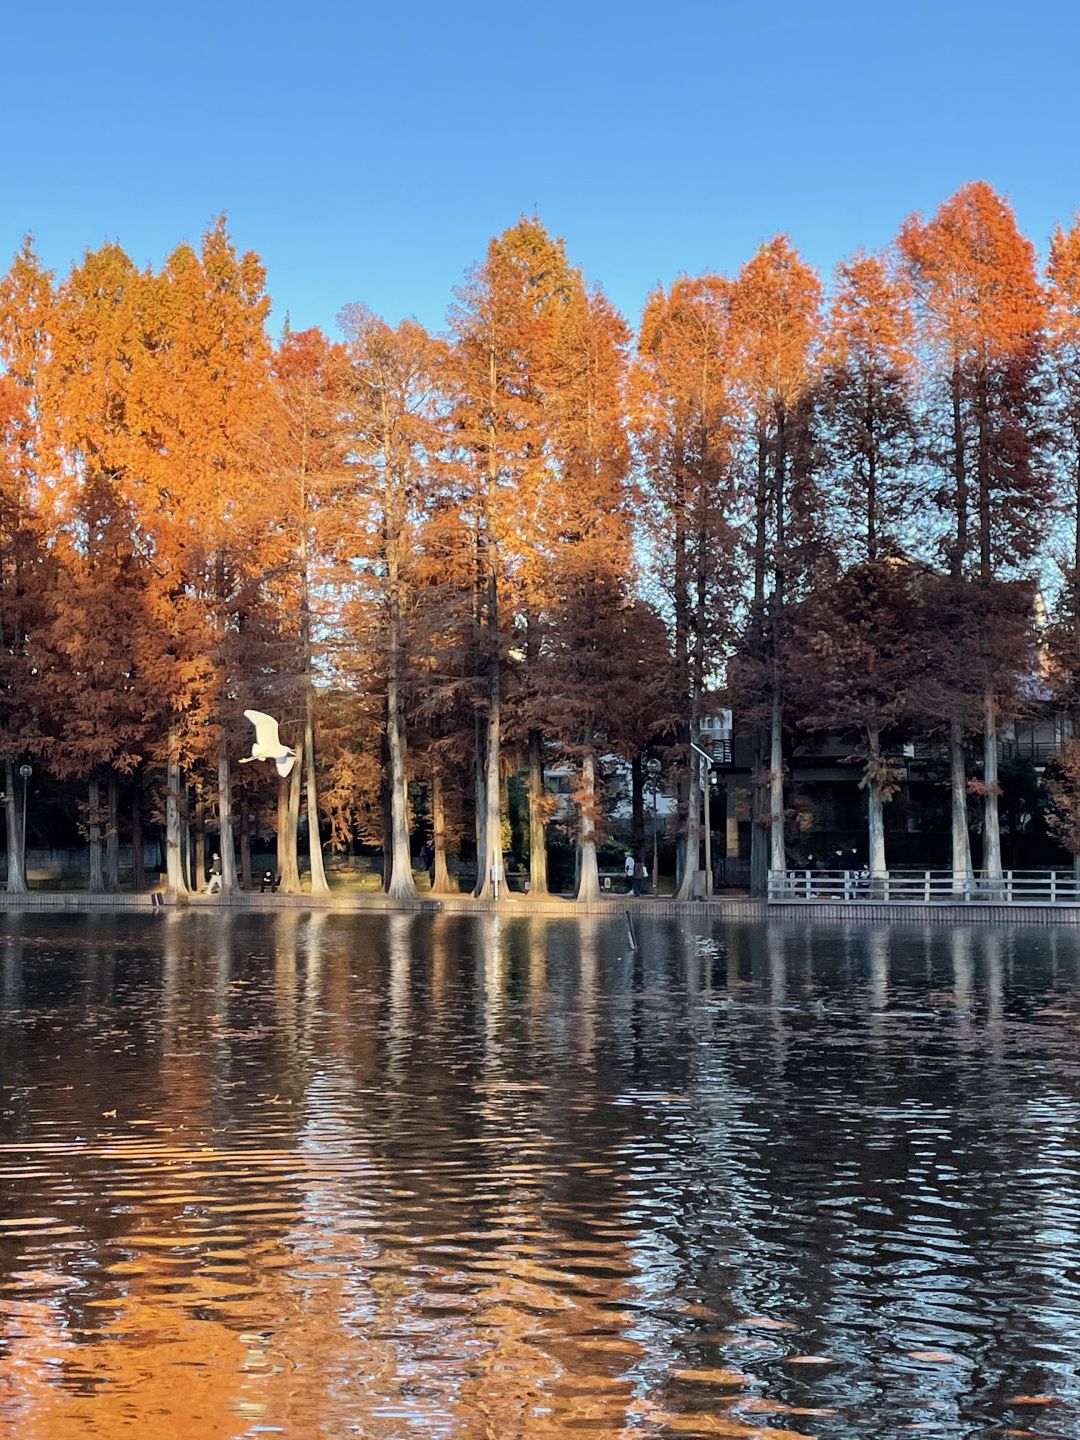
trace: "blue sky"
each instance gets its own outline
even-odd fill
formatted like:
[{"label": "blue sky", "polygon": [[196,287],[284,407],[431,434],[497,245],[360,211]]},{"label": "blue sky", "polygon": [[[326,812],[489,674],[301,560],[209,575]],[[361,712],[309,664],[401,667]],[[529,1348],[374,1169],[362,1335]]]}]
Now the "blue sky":
[{"label": "blue sky", "polygon": [[257,0],[40,2],[5,8],[0,202],[0,264],[30,229],[46,262],[59,270],[104,239],[118,239],[138,262],[156,261],[224,210],[238,244],[264,256],[277,330],[287,309],[294,328],[333,324],[343,303],[360,300],[393,321],[409,313],[439,328],[452,290],[493,234],[533,208],[633,321],[650,287],[681,272],[735,269],[764,238],[781,229],[824,271],[857,245],[883,245],[911,210],[929,210],[965,180],[983,177],[1011,196],[1024,228],[1039,245],[1080,206],[1080,13],[1071,4],[952,0],[665,3],[391,3]]}]

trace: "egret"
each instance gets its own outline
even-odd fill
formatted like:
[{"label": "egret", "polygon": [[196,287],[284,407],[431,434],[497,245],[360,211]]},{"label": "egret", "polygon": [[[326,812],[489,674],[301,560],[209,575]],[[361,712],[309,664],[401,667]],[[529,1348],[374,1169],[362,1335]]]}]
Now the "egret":
[{"label": "egret", "polygon": [[267,714],[253,710],[245,710],[244,715],[254,725],[256,733],[250,756],[242,757],[239,763],[250,763],[254,761],[273,760],[280,776],[285,779],[290,773],[296,760],[296,751],[281,742],[277,720]]}]

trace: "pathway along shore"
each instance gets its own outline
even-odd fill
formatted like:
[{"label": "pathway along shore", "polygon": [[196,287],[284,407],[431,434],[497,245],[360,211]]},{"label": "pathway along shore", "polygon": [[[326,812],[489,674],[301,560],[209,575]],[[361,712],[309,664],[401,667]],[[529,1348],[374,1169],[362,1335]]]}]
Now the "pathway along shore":
[{"label": "pathway along shore", "polygon": [[634,917],[694,916],[725,920],[773,920],[797,923],[906,923],[1080,926],[1080,903],[973,904],[857,901],[788,904],[735,896],[715,897],[709,901],[619,896],[581,903],[566,897],[535,898],[517,894],[494,903],[463,895],[423,896],[408,902],[373,893],[346,893],[326,896],[267,894],[239,891],[228,897],[199,894],[171,904],[161,892],[91,894],[84,891],[38,891],[10,895],[0,890],[0,912],[118,912],[175,909],[240,911],[315,910],[343,913],[494,914],[505,917],[539,915],[573,919],[584,915],[617,917],[629,911]]}]

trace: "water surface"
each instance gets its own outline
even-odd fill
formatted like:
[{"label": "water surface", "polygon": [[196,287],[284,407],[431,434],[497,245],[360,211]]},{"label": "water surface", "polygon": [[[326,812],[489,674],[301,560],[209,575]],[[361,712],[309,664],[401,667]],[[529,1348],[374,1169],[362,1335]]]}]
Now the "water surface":
[{"label": "water surface", "polygon": [[636,952],[620,920],[252,913],[0,916],[0,1435],[36,1440],[91,1436],[330,1437],[737,1437],[1078,1436],[1080,1424],[1080,938],[1067,931],[641,921]]}]

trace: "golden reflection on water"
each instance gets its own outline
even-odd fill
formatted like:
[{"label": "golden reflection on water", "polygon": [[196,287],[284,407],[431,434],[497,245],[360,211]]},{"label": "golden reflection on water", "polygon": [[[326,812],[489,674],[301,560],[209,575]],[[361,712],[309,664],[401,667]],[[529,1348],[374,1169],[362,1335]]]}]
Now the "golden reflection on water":
[{"label": "golden reflection on water", "polygon": [[345,917],[284,910],[268,916],[7,917],[0,960],[0,1199],[0,1435],[39,1440],[85,1436],[403,1438],[716,1436],[826,1440],[919,1426],[958,1440],[978,1422],[1064,1435],[1080,1412],[1076,1370],[1080,1077],[1068,1061],[1080,1027],[1075,943],[1027,953],[1014,935],[840,930],[642,925],[640,950],[630,951],[620,922],[440,916]]}]

